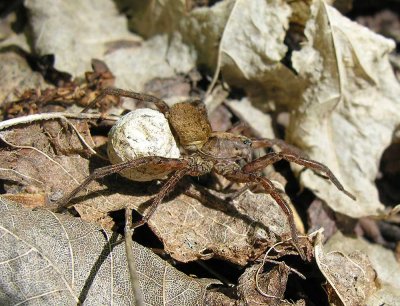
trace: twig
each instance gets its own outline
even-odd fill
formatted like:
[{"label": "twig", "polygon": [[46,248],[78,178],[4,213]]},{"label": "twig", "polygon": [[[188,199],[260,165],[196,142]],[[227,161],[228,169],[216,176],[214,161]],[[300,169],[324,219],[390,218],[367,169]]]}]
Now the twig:
[{"label": "twig", "polygon": [[23,174],[13,169],[4,168],[0,168],[0,171],[9,171],[21,176],[21,177],[38,182],[40,184],[44,185],[44,182],[41,181],[29,176]]},{"label": "twig", "polygon": [[125,226],[124,230],[125,238],[125,244],[126,254],[131,283],[131,287],[133,292],[136,306],[144,306],[144,301],[139,282],[138,273],[137,274],[135,259],[133,254],[132,231],[132,210],[129,208],[125,208]]},{"label": "twig", "polygon": [[0,131],[10,127],[18,125],[23,124],[31,123],[37,121],[60,119],[62,120],[67,118],[72,119],[96,119],[103,118],[107,120],[111,120],[115,121],[119,118],[115,116],[102,116],[101,114],[79,113],[74,113],[54,112],[52,113],[46,113],[30,115],[22,117],[15,118],[0,122]]}]

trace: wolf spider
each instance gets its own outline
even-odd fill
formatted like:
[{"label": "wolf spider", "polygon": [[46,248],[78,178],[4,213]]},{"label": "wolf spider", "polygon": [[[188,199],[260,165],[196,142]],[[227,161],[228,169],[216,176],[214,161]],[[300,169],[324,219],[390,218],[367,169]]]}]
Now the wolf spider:
[{"label": "wolf spider", "polygon": [[[71,199],[92,181],[114,173],[118,173],[125,170],[143,166],[159,167],[159,169],[174,172],[167,180],[153,201],[146,215],[132,227],[135,228],[147,222],[163,199],[177,184],[180,179],[187,175],[192,176],[200,176],[213,171],[234,182],[243,183],[256,183],[261,185],[266,193],[270,194],[286,215],[290,226],[292,242],[301,257],[306,258],[301,247],[292,212],[288,205],[270,180],[259,173],[262,169],[282,159],[291,162],[304,166],[322,174],[327,178],[341,191],[354,200],[354,196],[345,189],[328,167],[320,163],[301,156],[296,148],[279,139],[262,139],[250,138],[228,132],[213,132],[207,116],[205,105],[200,100],[178,103],[170,107],[162,100],[150,95],[142,94],[115,88],[107,88],[90,104],[92,105],[109,95],[121,97],[129,97],[137,100],[151,102],[164,114],[182,146],[186,152],[181,158],[168,158],[157,156],[140,157],[129,161],[96,169],[75,189],[59,201],[57,208],[59,212],[68,207]],[[259,148],[275,148],[279,149],[252,160],[252,150]]]}]

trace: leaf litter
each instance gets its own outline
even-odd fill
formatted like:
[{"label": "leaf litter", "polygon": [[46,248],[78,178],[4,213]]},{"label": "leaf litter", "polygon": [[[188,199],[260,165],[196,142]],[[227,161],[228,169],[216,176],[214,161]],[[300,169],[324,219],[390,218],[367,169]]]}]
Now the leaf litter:
[{"label": "leaf litter", "polygon": [[[122,239],[117,233],[108,231],[103,228],[72,217],[53,213],[44,210],[36,211],[25,209],[13,202],[0,198],[0,208],[2,247],[1,256],[0,281],[2,290],[1,301],[6,305],[21,303],[29,305],[72,305],[83,302],[88,305],[112,304],[123,305],[132,305],[132,293],[130,284],[124,247],[118,240]],[[133,251],[140,283],[146,305],[202,305],[206,289],[210,284],[219,282],[209,279],[198,279],[190,277],[178,271],[149,250],[134,242]]]},{"label": "leaf litter", "polygon": [[[58,67],[76,76],[87,70],[91,57],[103,58],[116,76],[116,86],[141,90],[154,79],[174,78],[177,73],[189,73],[196,62],[222,74],[225,84],[243,89],[248,97],[243,100],[234,100],[230,109],[228,100],[224,102],[235,115],[246,117],[241,101],[250,101],[262,110],[285,110],[291,113],[286,139],[304,150],[312,158],[328,165],[359,197],[356,203],[348,201],[322,179],[307,171],[300,172],[300,180],[334,211],[355,218],[372,215],[385,216],[374,181],[378,174],[379,159],[384,149],[390,144],[392,135],[397,124],[399,86],[389,66],[388,54],[394,47],[393,43],[348,20],[321,1],[303,2],[260,1],[249,4],[245,1],[220,1],[210,7],[187,7],[183,1],[171,0],[165,7],[158,1],[148,8],[145,3],[136,13],[145,11],[143,20],[133,13],[130,24],[148,39],[144,40],[127,32],[116,17],[117,34],[109,36],[107,30],[100,36],[85,23],[81,25],[88,31],[79,31],[87,42],[96,37],[95,48],[85,48],[85,56],[73,45],[55,50],[52,46],[53,33],[44,33],[49,46],[42,43],[37,47],[38,53],[53,52],[59,58],[87,58],[81,63],[71,61]],[[206,205],[194,197],[192,186],[176,191],[158,210],[149,224],[173,258],[183,262],[201,259],[220,258],[243,266],[253,262],[272,245],[290,237],[286,220],[269,196],[248,191],[229,203],[216,197]],[[2,142],[0,153],[3,162],[1,174],[7,198],[17,200],[31,207],[49,204],[74,187],[92,170],[106,163],[87,147],[95,147],[96,136],[91,136],[89,127],[97,126],[95,120],[69,119],[75,130],[65,120],[37,121],[1,130],[1,135],[9,144]],[[388,256],[395,279],[399,265],[391,252],[358,238],[361,244],[348,241],[344,248],[331,242],[335,239],[346,241],[347,237],[335,235],[323,247],[317,234],[314,257],[328,283],[326,287],[329,302],[347,305],[394,303],[398,300],[397,286],[374,258]],[[114,223],[109,212],[131,207],[143,214],[158,185],[131,182],[116,175],[98,182],[93,182],[87,191],[74,200],[76,210],[84,220],[95,221],[110,229]],[[252,276],[256,265],[249,266],[238,281],[236,296],[229,298],[221,292],[208,291],[205,297],[211,306],[219,300],[233,305],[273,303],[285,305],[282,300],[286,285],[287,265],[279,265],[261,275],[264,293],[273,285],[271,293],[280,299],[259,295]],[[290,55],[286,37],[299,34],[301,41]],[[332,234],[342,225],[337,213],[333,226],[328,224]],[[34,0],[27,3],[32,17],[38,9]],[[32,26],[38,39],[42,20]],[[265,133],[260,122],[254,128],[259,133]],[[72,29],[65,34],[72,37],[76,33]],[[269,118],[264,119],[270,133]],[[169,28],[164,27],[166,20],[171,21]],[[227,96],[220,95],[219,105]],[[108,18],[115,13],[114,9],[108,12]],[[213,85],[218,83],[216,72]],[[70,138],[74,145],[67,146]],[[77,131],[84,136],[78,138]]]}]

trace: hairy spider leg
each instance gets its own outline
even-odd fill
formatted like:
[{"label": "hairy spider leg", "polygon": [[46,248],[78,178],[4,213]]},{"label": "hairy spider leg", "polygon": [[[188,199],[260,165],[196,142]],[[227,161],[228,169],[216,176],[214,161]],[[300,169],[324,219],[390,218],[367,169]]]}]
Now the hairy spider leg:
[{"label": "hairy spider leg", "polygon": [[161,189],[153,200],[151,205],[149,209],[145,215],[143,215],[142,219],[132,225],[132,228],[136,228],[148,222],[148,221],[153,214],[156,210],[158,206],[162,201],[185,175],[190,171],[190,167],[186,167],[177,171],[166,181]]},{"label": "hairy spider leg", "polygon": [[[56,210],[56,212],[61,212],[66,209],[70,206],[73,206],[69,202],[92,181],[116,173],[118,173],[124,170],[131,169],[139,167],[143,165],[157,165],[161,168],[166,170],[171,170],[171,171],[184,169],[188,167],[188,162],[185,160],[170,158],[150,156],[148,157],[143,157],[121,163],[119,164],[111,165],[96,169],[77,187],[66,196],[61,199],[58,203]],[[175,176],[172,176],[170,180],[166,183],[169,187],[174,181],[171,179]],[[169,185],[168,184],[169,181],[173,181]]]},{"label": "hairy spider leg", "polygon": [[249,128],[248,124],[242,121],[238,121],[240,122],[236,123],[227,130],[226,131],[226,132],[231,133],[237,135],[241,134],[244,131]]},{"label": "hairy spider leg", "polygon": [[102,92],[81,111],[85,112],[91,107],[108,95],[119,97],[126,97],[134,99],[145,102],[150,102],[154,103],[161,113],[167,114],[169,110],[168,104],[163,100],[148,94],[139,93],[132,91],[117,88],[109,87],[101,91]]},{"label": "hairy spider leg", "polygon": [[230,173],[224,176],[229,179],[240,182],[253,182],[261,184],[267,193],[270,194],[275,201],[285,213],[288,219],[291,233],[291,237],[294,245],[299,254],[303,260],[306,260],[306,256],[301,246],[299,241],[298,234],[295,224],[293,213],[289,206],[279,193],[279,192],[270,180],[258,174],[254,173],[248,173],[237,171],[236,172]]},{"label": "hairy spider leg", "polygon": [[350,198],[356,201],[356,197],[344,188],[343,186],[329,168],[325,165],[316,161],[309,159],[298,154],[299,149],[290,145],[286,144],[283,146],[284,141],[265,139],[254,139],[252,144],[255,148],[270,147],[274,145],[281,146],[279,147],[283,150],[279,152],[271,152],[245,165],[241,170],[246,173],[251,173],[259,171],[267,166],[272,164],[283,159],[284,160],[295,163],[308,168],[319,173],[320,172],[326,176],[336,187]]}]

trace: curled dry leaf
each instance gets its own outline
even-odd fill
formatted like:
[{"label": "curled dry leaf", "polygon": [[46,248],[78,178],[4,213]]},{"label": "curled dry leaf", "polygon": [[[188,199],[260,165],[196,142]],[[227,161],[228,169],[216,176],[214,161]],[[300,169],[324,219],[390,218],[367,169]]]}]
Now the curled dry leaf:
[{"label": "curled dry leaf", "polygon": [[400,286],[399,282],[400,276],[400,263],[397,261],[393,252],[377,244],[373,244],[361,238],[349,238],[338,232],[327,243],[324,248],[326,252],[336,251],[349,253],[352,252],[361,252],[367,255],[372,267],[376,272],[376,277],[375,282],[378,290],[368,297],[366,304],[369,305],[395,305],[400,299]]},{"label": "curled dry leaf", "polygon": [[282,262],[277,264],[267,271],[260,273],[256,276],[260,265],[254,265],[246,269],[244,273],[240,277],[238,281],[237,292],[238,297],[237,300],[230,299],[229,297],[220,292],[208,291],[206,297],[206,305],[217,306],[223,305],[230,306],[254,305],[287,306],[306,306],[304,299],[300,299],[295,302],[291,301],[290,302],[284,299],[290,269],[284,262]]},{"label": "curled dry leaf", "polygon": [[377,289],[375,282],[376,274],[367,255],[359,251],[355,251],[348,248],[342,251],[335,248],[329,250],[322,246],[322,231],[318,231],[315,242],[315,256],[318,266],[328,282],[327,287],[328,298],[332,302],[339,300],[346,306],[350,306],[365,305],[367,300]]},{"label": "curled dry leaf", "polygon": [[[299,87],[297,79],[290,69],[281,63],[287,51],[287,47],[284,43],[286,31],[289,27],[290,7],[286,2],[275,0],[238,1],[230,0],[220,1],[210,7],[200,7],[187,12],[182,0],[170,0],[168,5],[159,2],[137,5],[132,8],[132,14],[131,25],[138,31],[146,36],[153,35],[157,33],[180,33],[186,43],[196,50],[198,63],[208,66],[211,70],[222,71],[225,80],[234,85],[244,88],[254,97],[263,102],[279,101],[279,103],[288,104],[299,95]],[[292,92],[284,91],[286,87],[290,88]],[[168,29],[165,24],[171,25]]]},{"label": "curled dry leaf", "polygon": [[378,172],[379,160],[384,149],[390,144],[393,131],[398,122],[400,87],[393,74],[388,59],[388,54],[394,47],[393,42],[378,35],[340,15],[337,11],[318,0],[312,7],[311,15],[305,29],[307,41],[301,50],[293,54],[293,65],[299,75],[307,84],[293,112],[288,132],[288,139],[306,151],[312,158],[328,165],[339,178],[358,198],[358,202],[353,202],[335,191],[330,184],[307,171],[302,176],[302,182],[310,188],[334,210],[354,218],[370,215],[377,215],[383,208],[379,201],[376,187],[374,182]]},{"label": "curled dry leaf", "polygon": [[240,196],[231,203],[224,202],[216,198],[213,199],[214,205],[200,202],[193,198],[182,195],[167,203],[161,205],[149,222],[150,227],[163,240],[165,249],[172,257],[185,262],[200,259],[208,259],[214,257],[224,259],[237,264],[244,265],[261,255],[267,247],[282,239],[284,240],[290,237],[290,231],[284,214],[269,195],[252,193],[248,191]]},{"label": "curled dry leaf", "polygon": [[246,270],[239,279],[238,290],[239,298],[247,305],[272,305],[270,306],[286,305],[283,303],[281,304],[286,288],[286,286],[290,270],[284,263],[281,264],[274,267],[268,272],[260,273],[256,279],[256,274],[258,270],[258,265],[254,265]]},{"label": "curled dry leaf", "polygon": [[[32,211],[21,207],[13,202],[0,198],[0,231],[2,237],[0,275],[0,293],[2,304],[7,305],[22,303],[26,305],[74,305],[82,303],[89,305],[133,305],[133,300],[129,278],[124,245],[117,242],[122,237],[117,234],[109,232],[97,226],[83,222],[76,218],[55,214],[45,210]],[[207,285],[218,282],[208,279],[197,279],[189,277],[174,268],[147,249],[134,242],[132,251],[135,259],[140,285],[146,305],[202,305]]]},{"label": "curled dry leaf", "polygon": [[[206,201],[201,202],[177,191],[164,203],[159,206],[148,224],[163,242],[166,250],[177,260],[184,262],[215,257],[239,264],[244,265],[264,252],[266,248],[281,240],[285,240],[291,237],[286,215],[269,195],[263,193],[255,194],[247,191],[231,202],[209,195]],[[5,145],[0,151],[0,158],[4,161],[0,173],[2,179],[6,181],[6,192],[15,194],[26,193],[45,193],[50,200],[57,200],[74,188],[94,169],[105,165],[105,163],[89,153],[78,137],[75,131],[71,130],[68,124],[55,120],[47,122],[36,122],[1,132],[1,137],[13,146]],[[96,221],[106,227],[111,227],[113,223],[107,213],[129,207],[136,209],[141,213],[145,213],[156,191],[148,192],[149,184],[130,181],[116,174],[97,182],[91,182],[86,193],[74,198],[75,208],[84,220]],[[87,121],[72,121],[87,142],[92,145]]]}]

